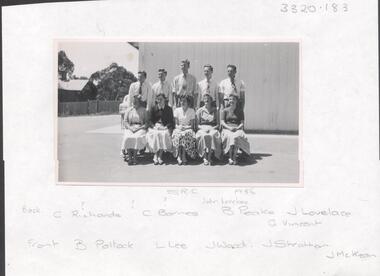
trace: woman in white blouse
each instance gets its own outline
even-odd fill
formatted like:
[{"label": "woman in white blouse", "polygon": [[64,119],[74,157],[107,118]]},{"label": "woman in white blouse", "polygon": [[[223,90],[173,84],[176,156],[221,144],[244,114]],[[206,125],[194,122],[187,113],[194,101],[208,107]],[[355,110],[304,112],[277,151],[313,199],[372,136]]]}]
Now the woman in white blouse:
[{"label": "woman in white blouse", "polygon": [[176,108],[174,112],[174,116],[176,124],[175,128],[172,135],[172,139],[174,148],[174,155],[177,159],[179,165],[187,165],[187,156],[194,159],[197,156],[195,134],[194,129],[195,117],[195,113],[194,109],[190,108],[191,98],[190,96],[182,96],[180,99],[181,107]]}]

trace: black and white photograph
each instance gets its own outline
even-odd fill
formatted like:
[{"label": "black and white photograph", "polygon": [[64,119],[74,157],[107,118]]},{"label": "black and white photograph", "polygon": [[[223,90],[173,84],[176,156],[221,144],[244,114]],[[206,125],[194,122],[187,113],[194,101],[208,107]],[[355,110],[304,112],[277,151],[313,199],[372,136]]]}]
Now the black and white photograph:
[{"label": "black and white photograph", "polygon": [[232,186],[237,183],[255,186],[302,186],[301,154],[300,61],[300,43],[293,41],[171,41],[67,40],[55,40],[57,58],[56,87],[57,118],[56,122],[57,152],[57,172],[58,184],[81,185],[175,185]]}]

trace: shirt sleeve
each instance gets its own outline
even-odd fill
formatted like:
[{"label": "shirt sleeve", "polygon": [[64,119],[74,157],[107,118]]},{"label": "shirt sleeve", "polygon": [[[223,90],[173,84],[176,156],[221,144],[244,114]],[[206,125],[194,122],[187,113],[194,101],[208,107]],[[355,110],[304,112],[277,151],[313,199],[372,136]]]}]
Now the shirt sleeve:
[{"label": "shirt sleeve", "polygon": [[175,93],[176,93],[176,88],[177,80],[175,76],[172,83],[172,87],[170,88],[172,88],[172,92]]},{"label": "shirt sleeve", "polygon": [[174,118],[178,118],[178,109],[176,109],[178,108],[174,109],[173,116]]},{"label": "shirt sleeve", "polygon": [[131,107],[128,107],[125,113],[124,118],[124,123],[127,124],[129,120],[128,120],[130,109],[131,111]]},{"label": "shirt sleeve", "polygon": [[193,76],[193,83],[194,87],[193,90],[194,88],[193,94],[197,94],[198,92],[198,84],[195,76]]},{"label": "shirt sleeve", "polygon": [[153,99],[153,92],[150,84],[147,84],[147,110],[150,110],[153,105],[154,100]]},{"label": "shirt sleeve", "polygon": [[244,82],[241,80],[240,89],[241,92],[245,92],[246,87]]},{"label": "shirt sleeve", "polygon": [[225,117],[225,110],[223,107],[220,111],[220,121],[222,121],[222,120],[226,122]]},{"label": "shirt sleeve", "polygon": [[132,96],[133,92],[133,84],[131,84],[129,88],[129,91],[127,99],[127,105],[128,107],[132,106],[132,102],[133,94]]},{"label": "shirt sleeve", "polygon": [[221,81],[218,86],[218,92],[223,94],[224,92],[224,86],[223,81]]},{"label": "shirt sleeve", "polygon": [[218,101],[219,93],[219,86],[216,82],[214,90],[214,95],[212,95],[216,98],[214,100]]},{"label": "shirt sleeve", "polygon": [[174,106],[173,99],[173,95],[172,91],[173,93],[173,88],[171,84],[169,82],[169,86],[168,90],[169,88],[169,93],[168,100],[169,106]]}]

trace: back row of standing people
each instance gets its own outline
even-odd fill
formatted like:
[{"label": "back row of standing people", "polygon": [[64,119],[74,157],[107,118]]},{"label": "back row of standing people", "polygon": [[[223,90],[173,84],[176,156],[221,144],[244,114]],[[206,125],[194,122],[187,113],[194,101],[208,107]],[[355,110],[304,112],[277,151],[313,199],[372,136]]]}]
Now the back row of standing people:
[{"label": "back row of standing people", "polygon": [[190,63],[188,60],[183,60],[180,65],[182,73],[174,77],[171,84],[166,80],[167,72],[165,69],[158,69],[158,81],[151,86],[146,80],[147,76],[145,71],[138,72],[138,81],[131,84],[129,89],[129,93],[124,99],[126,107],[132,106],[133,98],[136,95],[141,95],[141,99],[143,104],[147,110],[154,106],[157,94],[164,94],[170,107],[180,107],[180,96],[189,96],[191,99],[190,107],[197,109],[203,105],[202,99],[205,94],[209,95],[217,109],[226,106],[230,95],[238,96],[240,108],[244,110],[245,102],[245,85],[243,81],[236,78],[237,69],[235,65],[227,65],[227,73],[228,77],[219,83],[212,79],[213,68],[210,64],[204,65],[204,79],[198,82],[194,76],[189,73]]}]

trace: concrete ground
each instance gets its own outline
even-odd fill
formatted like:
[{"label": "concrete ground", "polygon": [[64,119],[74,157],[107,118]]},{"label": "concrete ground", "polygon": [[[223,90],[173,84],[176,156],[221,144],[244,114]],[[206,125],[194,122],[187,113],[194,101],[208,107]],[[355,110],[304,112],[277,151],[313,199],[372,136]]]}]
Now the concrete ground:
[{"label": "concrete ground", "polygon": [[139,165],[129,166],[119,157],[122,134],[119,115],[105,115],[97,116],[59,117],[58,122],[58,147],[59,169],[59,182],[98,182],[107,183],[156,182],[166,183],[179,182],[225,183],[299,183],[298,135],[280,135],[248,134],[249,141],[251,146],[251,158],[244,160],[237,166],[231,166],[227,164],[227,160],[218,163],[213,166],[204,166],[200,160],[191,162],[186,166],[178,166],[172,157],[168,165],[156,166],[152,164],[152,158],[150,154],[140,157]]}]

